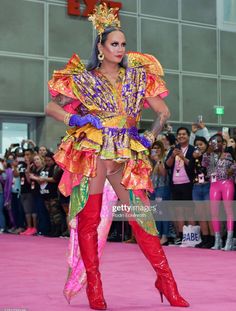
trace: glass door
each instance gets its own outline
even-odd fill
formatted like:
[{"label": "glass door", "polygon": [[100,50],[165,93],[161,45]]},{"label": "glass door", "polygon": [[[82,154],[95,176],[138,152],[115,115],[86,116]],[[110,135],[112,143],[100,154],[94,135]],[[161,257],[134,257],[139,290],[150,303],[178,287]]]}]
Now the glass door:
[{"label": "glass door", "polygon": [[12,149],[20,147],[21,149],[22,145],[22,141],[24,140],[31,139],[35,140],[35,118],[6,117],[2,118],[1,116],[0,121],[0,153],[4,155],[7,148],[8,149],[11,145],[15,145]]}]

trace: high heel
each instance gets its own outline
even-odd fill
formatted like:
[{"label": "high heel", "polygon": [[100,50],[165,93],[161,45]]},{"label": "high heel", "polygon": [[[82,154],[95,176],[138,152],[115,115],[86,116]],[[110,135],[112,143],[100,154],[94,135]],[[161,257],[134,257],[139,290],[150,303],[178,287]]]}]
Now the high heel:
[{"label": "high heel", "polygon": [[166,280],[164,280],[164,286],[163,283],[160,277],[158,277],[157,282],[156,280],[155,285],[160,294],[161,298],[161,302],[163,303],[163,294],[169,302],[171,306],[182,307],[189,307],[189,304],[178,292],[177,286],[174,280],[170,281]]},{"label": "high heel", "polygon": [[163,294],[169,302],[171,306],[188,307],[189,303],[179,294],[176,283],[170,268],[164,252],[159,239],[157,236],[153,236],[147,233],[139,226],[137,222],[130,221],[130,225],[131,225],[135,235],[138,244],[146,257],[149,261],[156,272],[158,277],[155,283],[155,285],[160,294],[161,300],[163,303]]},{"label": "high heel", "polygon": [[161,303],[163,303],[163,293],[159,290],[160,297],[161,299]]},{"label": "high heel", "polygon": [[79,213],[78,232],[78,237],[81,255],[83,260],[86,271],[87,277],[87,286],[86,290],[89,303],[91,309],[98,310],[107,310],[107,305],[104,298],[103,293],[101,278],[99,270],[98,249],[98,239],[97,228],[100,222],[100,215],[102,200],[102,194],[93,194],[95,195],[90,195],[86,204],[82,211]]},{"label": "high heel", "polygon": [[107,305],[103,296],[102,285],[100,277],[100,273],[99,273],[96,275],[92,274],[90,277],[88,273],[87,276],[87,285],[86,292],[88,297],[90,308],[96,310],[105,310],[107,309]]}]

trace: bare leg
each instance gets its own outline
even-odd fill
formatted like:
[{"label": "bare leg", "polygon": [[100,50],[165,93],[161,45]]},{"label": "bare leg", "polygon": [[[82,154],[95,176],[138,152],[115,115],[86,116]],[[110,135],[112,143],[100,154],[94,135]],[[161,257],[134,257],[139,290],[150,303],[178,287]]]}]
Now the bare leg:
[{"label": "bare leg", "polygon": [[106,178],[107,173],[106,171],[106,167],[104,161],[99,158],[97,160],[97,174],[95,177],[90,179],[89,186],[89,194],[94,194],[103,193],[103,190]]},{"label": "bare leg", "polygon": [[196,206],[197,217],[199,217],[199,222],[201,230],[202,235],[207,236],[209,233],[208,224],[206,216],[206,212],[207,208],[205,203],[204,202],[202,203],[197,203]]},{"label": "bare leg", "polygon": [[119,199],[122,203],[122,204],[126,204],[129,205],[129,193],[121,183],[122,175],[122,167],[117,173],[110,175],[107,176],[107,177],[115,192]]},{"label": "bare leg", "polygon": [[211,221],[208,221],[209,231],[211,236],[214,236],[214,232],[213,228],[212,223]]}]

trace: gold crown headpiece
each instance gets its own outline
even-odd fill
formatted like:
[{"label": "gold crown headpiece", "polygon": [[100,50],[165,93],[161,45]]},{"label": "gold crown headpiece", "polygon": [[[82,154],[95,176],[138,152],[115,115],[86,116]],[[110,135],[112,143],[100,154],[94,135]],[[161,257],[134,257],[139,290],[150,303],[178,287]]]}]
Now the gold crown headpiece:
[{"label": "gold crown headpiece", "polygon": [[119,10],[119,8],[108,8],[106,3],[102,3],[94,9],[94,13],[89,16],[88,20],[92,22],[94,27],[97,31],[100,36],[104,31],[106,28],[111,27],[115,27],[120,28],[120,22],[118,18],[117,13]]}]

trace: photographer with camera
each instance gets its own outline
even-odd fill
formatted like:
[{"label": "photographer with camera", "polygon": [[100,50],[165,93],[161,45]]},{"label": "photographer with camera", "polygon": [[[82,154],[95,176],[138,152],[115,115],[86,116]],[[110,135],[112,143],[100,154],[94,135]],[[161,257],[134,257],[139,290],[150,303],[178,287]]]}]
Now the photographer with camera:
[{"label": "photographer with camera", "polygon": [[[215,134],[210,138],[209,145],[207,151],[203,156],[202,165],[207,168],[207,174],[210,180],[210,198],[212,219],[212,223],[215,234],[215,243],[212,249],[221,249],[227,251],[233,250],[233,240],[234,218],[232,205],[234,198],[234,179],[236,171],[236,166],[230,153],[223,150],[223,136],[220,134]],[[224,248],[222,248],[222,242],[220,234],[219,205],[221,200],[223,200],[225,210],[227,219],[227,238],[226,243]]]}]

